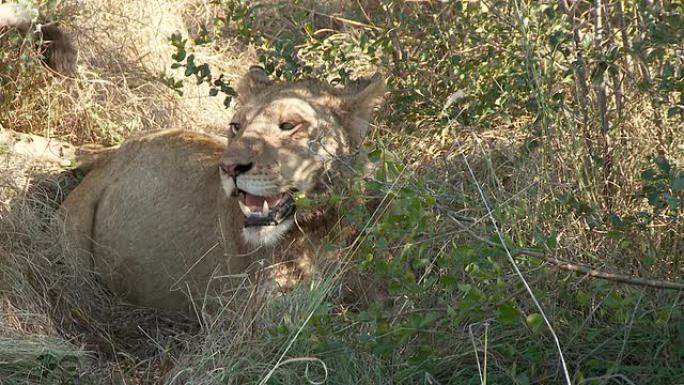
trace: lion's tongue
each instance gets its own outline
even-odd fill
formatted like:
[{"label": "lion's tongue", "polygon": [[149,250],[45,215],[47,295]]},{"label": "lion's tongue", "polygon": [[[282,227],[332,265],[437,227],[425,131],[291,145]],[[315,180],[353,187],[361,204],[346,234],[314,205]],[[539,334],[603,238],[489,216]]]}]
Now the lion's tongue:
[{"label": "lion's tongue", "polygon": [[249,194],[245,194],[245,205],[253,212],[263,212],[264,202],[268,202],[268,207],[271,208],[275,207],[281,200],[283,196],[282,194],[270,197],[264,197],[256,196]]}]

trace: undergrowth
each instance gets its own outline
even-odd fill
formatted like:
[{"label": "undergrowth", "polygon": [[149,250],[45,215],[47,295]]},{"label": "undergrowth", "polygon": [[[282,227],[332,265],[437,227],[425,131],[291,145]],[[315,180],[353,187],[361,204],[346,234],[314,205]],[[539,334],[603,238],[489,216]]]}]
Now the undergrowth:
[{"label": "undergrowth", "polygon": [[[322,266],[312,281],[267,304],[256,304],[242,316],[207,320],[201,332],[185,337],[183,350],[160,350],[171,362],[154,381],[171,384],[367,384],[676,384],[684,381],[684,317],[682,313],[682,238],[684,122],[684,7],[676,2],[575,1],[531,2],[512,0],[432,2],[376,1],[315,3],[303,0],[267,3],[242,0],[216,0],[192,37],[179,33],[167,36],[172,63],[158,80],[184,99],[188,79],[207,86],[205,95],[228,107],[233,101],[232,77],[193,53],[202,47],[214,48],[228,39],[255,50],[258,63],[274,78],[290,81],[311,76],[339,85],[379,69],[386,75],[390,90],[366,147],[374,171],[351,182],[346,191],[326,198],[344,214],[344,224],[358,234],[351,245],[331,236],[321,253],[341,250],[339,260]],[[347,301],[351,287],[363,294]],[[358,205],[359,195],[373,204]]]},{"label": "undergrowth", "polygon": [[[680,62],[683,7],[672,4],[637,5],[618,2],[530,3],[514,1],[434,3],[377,2],[360,4],[342,15],[301,2],[259,8],[246,1],[222,1],[218,6],[225,11],[209,33],[233,33],[259,48],[261,66],[274,77],[289,80],[313,76],[338,84],[379,67],[387,73],[391,93],[377,121],[379,128],[369,150],[377,171],[361,187],[330,199],[343,205],[347,224],[363,230],[347,257],[354,268],[378,280],[368,290],[385,293],[388,298],[357,309],[337,304],[343,271],[324,276],[317,287],[300,295],[314,307],[276,311],[275,329],[255,339],[265,345],[246,348],[247,354],[258,354],[257,368],[233,377],[236,367],[226,370],[217,382],[300,383],[322,381],[348,383],[352,377],[363,383],[670,383],[684,379],[680,363],[684,352],[680,295],[666,290],[642,287],[639,278],[680,279],[681,146],[684,63]],[[372,211],[345,201],[360,194],[383,202]],[[276,15],[285,20],[278,30],[268,21]],[[603,276],[606,280],[589,278],[590,274]],[[360,368],[357,361],[373,362]],[[220,362],[232,362],[232,353]]]}]

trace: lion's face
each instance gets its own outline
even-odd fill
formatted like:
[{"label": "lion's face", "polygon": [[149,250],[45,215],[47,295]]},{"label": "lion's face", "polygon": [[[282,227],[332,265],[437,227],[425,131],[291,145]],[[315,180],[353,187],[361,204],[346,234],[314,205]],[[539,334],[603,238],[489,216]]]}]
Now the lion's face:
[{"label": "lion's face", "polygon": [[220,163],[222,184],[226,193],[237,198],[244,217],[243,235],[246,241],[255,245],[272,245],[292,227],[296,209],[292,193],[299,192],[310,193],[321,188],[331,176],[333,169],[356,153],[367,129],[370,112],[384,92],[384,81],[378,76],[343,89],[336,89],[319,83],[303,82],[285,85],[271,82],[261,70],[253,68],[238,86],[240,107],[236,112],[229,126],[229,142]]}]

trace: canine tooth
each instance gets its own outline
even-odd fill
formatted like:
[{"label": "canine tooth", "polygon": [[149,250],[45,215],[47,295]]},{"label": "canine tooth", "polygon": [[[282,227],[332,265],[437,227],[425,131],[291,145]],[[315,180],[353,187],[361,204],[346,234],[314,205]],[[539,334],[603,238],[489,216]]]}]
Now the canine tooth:
[{"label": "canine tooth", "polygon": [[242,201],[238,200],[239,205],[241,210],[245,216],[249,216],[251,213],[251,211],[248,206],[245,205]]},{"label": "canine tooth", "polygon": [[269,207],[268,202],[265,200],[264,200],[262,212],[262,215],[266,216],[268,215],[270,210]]}]

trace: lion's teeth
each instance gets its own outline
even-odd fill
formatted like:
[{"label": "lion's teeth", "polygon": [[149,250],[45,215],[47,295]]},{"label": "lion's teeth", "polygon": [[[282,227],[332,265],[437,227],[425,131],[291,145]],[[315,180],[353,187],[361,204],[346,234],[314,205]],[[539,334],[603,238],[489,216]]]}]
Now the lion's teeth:
[{"label": "lion's teeth", "polygon": [[242,201],[238,200],[239,205],[241,210],[245,216],[247,216],[251,215],[251,211],[248,206],[245,205]]},{"label": "lion's teeth", "polygon": [[267,216],[268,215],[270,210],[269,207],[268,203],[265,199],[263,205],[262,214],[263,216]]}]

